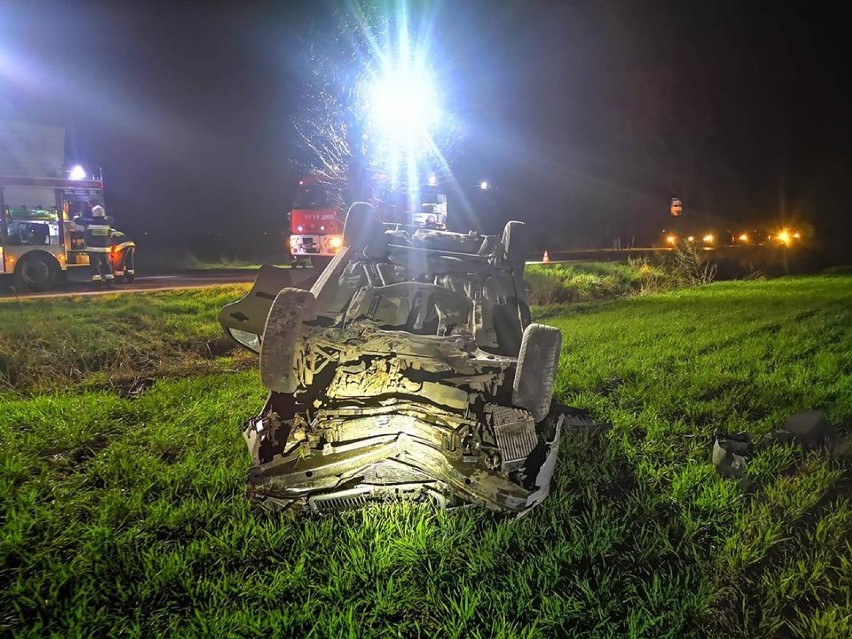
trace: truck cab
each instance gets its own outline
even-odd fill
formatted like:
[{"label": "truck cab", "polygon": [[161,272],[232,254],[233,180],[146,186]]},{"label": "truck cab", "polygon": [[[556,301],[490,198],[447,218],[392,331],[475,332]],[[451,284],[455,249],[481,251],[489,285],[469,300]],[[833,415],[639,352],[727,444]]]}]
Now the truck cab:
[{"label": "truck cab", "polygon": [[309,260],[315,267],[324,267],[342,247],[343,222],[344,216],[342,197],[331,188],[323,184],[317,176],[306,176],[299,181],[289,218],[289,248],[293,266],[305,266]]}]

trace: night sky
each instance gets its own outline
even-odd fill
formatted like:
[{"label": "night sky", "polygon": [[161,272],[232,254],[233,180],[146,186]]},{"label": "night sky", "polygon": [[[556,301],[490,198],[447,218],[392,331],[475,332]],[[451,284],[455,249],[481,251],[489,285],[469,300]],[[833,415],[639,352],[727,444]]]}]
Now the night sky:
[{"label": "night sky", "polygon": [[[477,225],[491,232],[509,217],[530,222],[538,243],[583,246],[608,244],[616,234],[625,242],[655,239],[666,224],[669,198],[680,195],[687,215],[699,225],[736,229],[785,221],[813,228],[813,242],[847,256],[852,209],[852,98],[843,21],[814,3],[672,2],[467,2],[410,3],[431,17],[435,66],[445,84],[447,103],[464,128],[464,140],[451,156],[462,184],[469,185],[485,174],[500,188],[487,195],[470,192]],[[276,249],[296,178],[291,118],[299,97],[298,84],[306,34],[326,17],[332,4],[320,2],[137,2],[7,0],[0,5],[0,118],[66,126],[73,159],[103,165],[107,182],[107,208],[127,230],[197,254],[201,245],[238,253],[253,245]]]}]

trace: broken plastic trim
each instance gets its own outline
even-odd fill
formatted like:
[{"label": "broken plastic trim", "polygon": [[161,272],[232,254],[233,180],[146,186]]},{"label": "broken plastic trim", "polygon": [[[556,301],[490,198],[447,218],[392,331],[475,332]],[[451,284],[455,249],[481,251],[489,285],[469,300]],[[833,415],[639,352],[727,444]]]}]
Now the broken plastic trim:
[{"label": "broken plastic trim", "polygon": [[257,334],[241,330],[240,329],[228,328],[231,337],[239,343],[252,351],[259,352],[261,345],[260,336]]}]

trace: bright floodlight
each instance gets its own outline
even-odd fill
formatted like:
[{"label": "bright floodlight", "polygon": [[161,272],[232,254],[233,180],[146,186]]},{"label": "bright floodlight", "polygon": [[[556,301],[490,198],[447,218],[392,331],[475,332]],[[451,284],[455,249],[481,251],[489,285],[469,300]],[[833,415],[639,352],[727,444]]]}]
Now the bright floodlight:
[{"label": "bright floodlight", "polygon": [[76,165],[70,170],[69,178],[73,180],[82,180],[86,178],[86,172],[84,168],[80,165]]},{"label": "bright floodlight", "polygon": [[399,138],[427,131],[437,122],[440,112],[432,74],[425,68],[405,64],[395,68],[386,69],[383,75],[374,79],[369,87],[367,96],[370,115],[376,125],[388,136]]}]

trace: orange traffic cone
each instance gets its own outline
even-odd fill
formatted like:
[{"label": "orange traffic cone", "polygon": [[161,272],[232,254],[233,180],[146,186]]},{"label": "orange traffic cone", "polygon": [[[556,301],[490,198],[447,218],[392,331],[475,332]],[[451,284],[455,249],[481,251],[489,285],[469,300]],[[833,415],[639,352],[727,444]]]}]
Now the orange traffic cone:
[{"label": "orange traffic cone", "polygon": [[542,260],[543,263],[549,263],[550,261],[549,255],[547,250],[545,250]]}]

